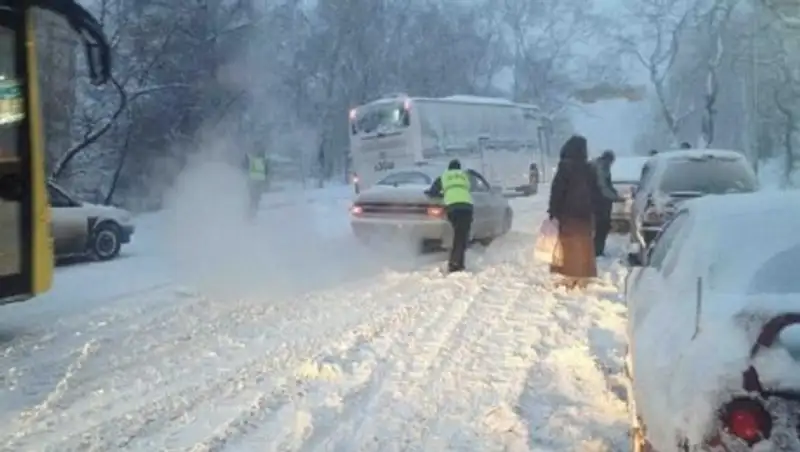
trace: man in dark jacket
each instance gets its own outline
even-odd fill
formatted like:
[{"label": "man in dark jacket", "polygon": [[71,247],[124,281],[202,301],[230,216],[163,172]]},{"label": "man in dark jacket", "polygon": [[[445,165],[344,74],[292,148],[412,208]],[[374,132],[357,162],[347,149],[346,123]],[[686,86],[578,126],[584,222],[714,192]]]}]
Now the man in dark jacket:
[{"label": "man in dark jacket", "polygon": [[469,177],[466,171],[462,170],[459,160],[455,159],[449,163],[448,168],[441,176],[436,178],[429,189],[425,192],[429,197],[443,198],[448,220],[453,228],[453,239],[448,266],[448,272],[456,272],[465,270],[465,254],[468,244],[471,226],[473,219],[473,202]]},{"label": "man in dark jacket", "polygon": [[606,241],[611,228],[611,214],[614,202],[622,200],[613,185],[611,175],[611,167],[615,160],[615,154],[610,150],[606,150],[596,159],[592,163],[596,175],[597,187],[594,204],[595,208],[594,217],[594,244],[596,257],[604,254]]}]

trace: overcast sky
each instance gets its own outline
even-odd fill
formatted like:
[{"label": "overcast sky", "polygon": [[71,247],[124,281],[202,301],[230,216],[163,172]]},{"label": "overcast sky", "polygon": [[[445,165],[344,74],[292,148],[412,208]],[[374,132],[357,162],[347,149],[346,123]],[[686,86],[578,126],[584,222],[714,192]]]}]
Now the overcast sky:
[{"label": "overcast sky", "polygon": [[[629,154],[635,152],[632,148],[639,124],[639,119],[645,115],[644,102],[632,103],[617,100],[600,102],[585,106],[585,112],[575,110],[572,116],[573,122],[578,132],[587,137],[591,154],[597,154],[606,149],[612,149],[619,154]],[[650,91],[645,70],[639,65],[629,61],[626,68],[626,73],[631,84],[642,84]],[[613,15],[617,14],[623,9],[622,0],[595,0],[597,7],[606,14]]]}]

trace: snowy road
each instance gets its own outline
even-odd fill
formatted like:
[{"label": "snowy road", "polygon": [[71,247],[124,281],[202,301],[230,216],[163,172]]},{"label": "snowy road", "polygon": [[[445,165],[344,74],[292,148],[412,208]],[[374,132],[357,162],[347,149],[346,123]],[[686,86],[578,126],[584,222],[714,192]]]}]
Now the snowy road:
[{"label": "snowy road", "polygon": [[[256,286],[240,265],[234,275],[249,288],[232,295],[213,283],[201,294],[174,283],[190,273],[206,283],[206,267],[184,268],[164,254],[163,219],[150,218],[127,257],[111,263],[78,265],[58,270],[55,289],[38,301],[4,308],[0,328],[0,451],[106,451],[110,450],[251,451],[415,451],[453,450],[474,451],[616,451],[625,449],[627,413],[617,391],[624,332],[624,309],[616,292],[624,271],[617,263],[603,262],[604,281],[579,294],[550,290],[546,268],[532,260],[533,234],[543,214],[544,195],[514,200],[516,229],[486,250],[472,250],[468,258],[475,274],[441,277],[431,259],[390,266],[359,250],[341,225],[346,225],[346,201],[273,206],[271,220],[284,222],[301,214],[319,217],[318,226],[294,226],[304,234],[283,239],[280,245],[299,252],[298,259],[274,261],[259,250],[246,263],[264,273]],[[291,276],[304,271],[304,279]]]}]

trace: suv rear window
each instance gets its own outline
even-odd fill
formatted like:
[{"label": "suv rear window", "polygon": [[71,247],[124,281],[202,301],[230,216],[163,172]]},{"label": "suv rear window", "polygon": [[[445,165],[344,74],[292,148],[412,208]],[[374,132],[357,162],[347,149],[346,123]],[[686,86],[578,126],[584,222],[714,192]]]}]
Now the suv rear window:
[{"label": "suv rear window", "polygon": [[753,173],[744,161],[735,159],[708,158],[710,159],[689,159],[670,162],[659,185],[660,190],[666,193],[684,191],[694,191],[706,194],[719,194],[756,191],[757,183]]}]

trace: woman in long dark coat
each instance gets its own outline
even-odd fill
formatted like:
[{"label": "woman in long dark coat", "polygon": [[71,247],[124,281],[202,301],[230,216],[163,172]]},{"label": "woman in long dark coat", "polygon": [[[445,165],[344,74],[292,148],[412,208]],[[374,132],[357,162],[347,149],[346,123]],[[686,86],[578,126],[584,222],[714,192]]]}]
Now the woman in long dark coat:
[{"label": "woman in long dark coat", "polygon": [[583,136],[574,135],[566,141],[561,150],[560,161],[551,188],[548,212],[551,218],[557,220],[559,225],[559,244],[556,249],[550,271],[564,276],[563,284],[569,287],[585,287],[591,278],[597,277],[597,272],[593,239],[593,208],[592,201],[597,185],[594,172],[591,168],[588,159],[587,141]]}]

